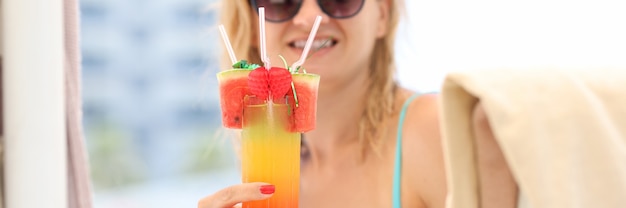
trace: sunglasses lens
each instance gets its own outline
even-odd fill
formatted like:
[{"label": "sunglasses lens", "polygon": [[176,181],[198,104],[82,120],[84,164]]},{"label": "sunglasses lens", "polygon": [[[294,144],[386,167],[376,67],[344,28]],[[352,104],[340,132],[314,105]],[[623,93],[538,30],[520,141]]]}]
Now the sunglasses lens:
[{"label": "sunglasses lens", "polygon": [[346,18],[351,17],[357,14],[360,10],[363,5],[364,0],[319,0],[320,7],[330,16],[334,18]]},{"label": "sunglasses lens", "polygon": [[266,20],[274,22],[280,22],[285,21],[291,18],[296,15],[299,9],[302,0],[255,0],[256,7],[265,7],[265,12]]}]

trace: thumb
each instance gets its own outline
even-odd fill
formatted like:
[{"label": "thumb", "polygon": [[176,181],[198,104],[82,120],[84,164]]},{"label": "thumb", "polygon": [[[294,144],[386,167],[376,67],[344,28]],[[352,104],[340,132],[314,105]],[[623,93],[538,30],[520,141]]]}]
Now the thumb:
[{"label": "thumb", "polygon": [[245,183],[232,186],[228,187],[217,192],[216,193],[201,200],[198,205],[198,208],[232,208],[236,204],[241,202],[254,201],[266,199],[272,196],[275,190],[275,186],[267,183],[256,182],[254,183]]}]

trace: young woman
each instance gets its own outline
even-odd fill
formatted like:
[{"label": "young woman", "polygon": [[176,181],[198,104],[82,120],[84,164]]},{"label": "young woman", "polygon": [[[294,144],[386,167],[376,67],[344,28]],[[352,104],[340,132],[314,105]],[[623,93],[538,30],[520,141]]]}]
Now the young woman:
[{"label": "young woman", "polygon": [[[274,66],[283,64],[278,55],[284,56],[288,63],[294,63],[299,58],[316,16],[321,15],[323,19],[317,34],[313,48],[327,40],[331,40],[308,59],[304,65],[307,71],[321,76],[319,91],[316,129],[304,135],[302,150],[300,207],[307,208],[357,207],[361,208],[408,207],[444,207],[446,192],[446,184],[439,126],[437,96],[432,94],[421,94],[399,87],[394,78],[394,39],[401,6],[399,0],[286,0],[282,1],[264,0],[222,0],[221,21],[227,29],[237,56],[261,64],[259,53],[257,7],[263,6],[266,11],[266,34],[268,54]],[[271,185],[261,182],[231,186],[199,200],[198,208],[231,207],[240,202],[264,199],[272,196],[261,191]]]}]

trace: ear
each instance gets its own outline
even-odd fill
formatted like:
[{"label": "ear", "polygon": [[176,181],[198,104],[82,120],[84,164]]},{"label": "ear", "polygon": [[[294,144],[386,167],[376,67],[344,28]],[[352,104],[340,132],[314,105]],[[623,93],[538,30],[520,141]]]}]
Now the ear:
[{"label": "ear", "polygon": [[379,15],[377,32],[376,34],[377,38],[382,38],[387,34],[388,30],[389,21],[390,15],[391,10],[390,12],[391,4],[394,2],[391,0],[378,0],[377,2],[379,9]]}]

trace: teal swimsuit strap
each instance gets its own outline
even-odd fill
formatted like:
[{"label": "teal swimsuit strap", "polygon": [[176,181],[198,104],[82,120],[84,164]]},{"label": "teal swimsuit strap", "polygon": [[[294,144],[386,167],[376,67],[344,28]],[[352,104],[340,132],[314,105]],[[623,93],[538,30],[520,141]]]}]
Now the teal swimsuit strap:
[{"label": "teal swimsuit strap", "polygon": [[405,101],[405,102],[400,113],[397,131],[396,153],[394,167],[392,200],[393,204],[392,208],[401,208],[401,173],[402,167],[401,169],[402,157],[402,133],[407,110],[409,105],[413,100],[419,96],[419,94],[415,94]]}]

